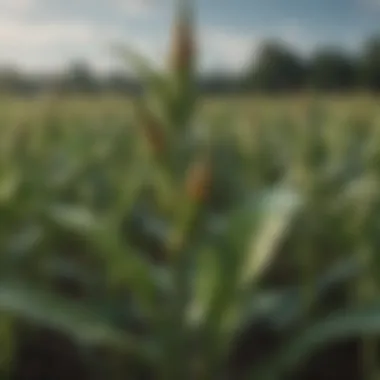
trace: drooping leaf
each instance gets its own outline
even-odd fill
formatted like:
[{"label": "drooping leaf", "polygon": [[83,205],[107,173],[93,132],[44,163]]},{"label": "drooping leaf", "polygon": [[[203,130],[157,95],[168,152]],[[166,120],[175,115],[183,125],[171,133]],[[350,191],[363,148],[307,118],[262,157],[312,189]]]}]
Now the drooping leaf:
[{"label": "drooping leaf", "polygon": [[148,359],[150,354],[149,349],[142,344],[132,336],[123,331],[116,329],[89,309],[81,302],[70,301],[43,289],[39,289],[30,284],[26,284],[21,282],[0,282],[0,310],[21,319],[54,329],[68,335],[73,339],[79,343],[94,345],[103,345],[128,351],[139,356],[142,356]]},{"label": "drooping leaf", "polygon": [[308,328],[292,341],[284,347],[278,356],[272,361],[265,363],[263,368],[257,370],[253,370],[249,378],[254,379],[259,378],[265,380],[272,380],[281,379],[285,373],[289,374],[292,370],[296,369],[298,365],[308,359],[317,350],[330,344],[350,338],[372,337],[380,335],[380,305],[376,303],[369,307],[358,309],[348,309],[334,313]]}]

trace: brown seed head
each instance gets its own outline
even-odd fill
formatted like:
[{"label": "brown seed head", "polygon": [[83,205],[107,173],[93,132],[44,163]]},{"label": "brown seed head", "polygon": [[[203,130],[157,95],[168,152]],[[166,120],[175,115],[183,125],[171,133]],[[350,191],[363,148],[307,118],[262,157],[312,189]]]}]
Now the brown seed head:
[{"label": "brown seed head", "polygon": [[198,202],[202,202],[206,200],[209,194],[210,190],[212,175],[210,163],[206,160],[198,161],[191,165],[187,173],[185,186],[187,195],[194,201]]},{"label": "brown seed head", "polygon": [[183,4],[178,13],[178,17],[173,29],[171,50],[170,59],[170,68],[177,72],[185,70],[190,70],[191,68],[194,55],[194,48],[193,29],[191,21],[190,12],[188,8]]}]

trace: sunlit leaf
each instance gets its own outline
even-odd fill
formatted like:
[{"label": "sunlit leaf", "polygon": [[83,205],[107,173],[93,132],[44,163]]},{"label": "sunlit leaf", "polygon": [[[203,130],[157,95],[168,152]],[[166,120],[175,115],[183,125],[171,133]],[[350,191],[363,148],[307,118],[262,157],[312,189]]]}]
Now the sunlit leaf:
[{"label": "sunlit leaf", "polygon": [[48,218],[50,218],[61,226],[65,228],[75,232],[79,232],[83,234],[93,234],[97,232],[101,229],[101,225],[99,221],[99,217],[97,217],[88,209],[82,206],[78,205],[62,205],[56,205],[49,210]]},{"label": "sunlit leaf", "polygon": [[240,277],[240,286],[244,287],[253,282],[257,282],[266,270],[277,253],[279,245],[291,226],[294,218],[300,210],[302,206],[302,196],[292,189],[284,188],[279,187],[273,191],[269,191],[263,194],[259,194],[253,199],[253,203],[249,204],[236,214],[231,221],[233,231],[235,235],[232,237],[237,243],[236,249],[242,249],[246,252],[237,252],[242,258]]}]

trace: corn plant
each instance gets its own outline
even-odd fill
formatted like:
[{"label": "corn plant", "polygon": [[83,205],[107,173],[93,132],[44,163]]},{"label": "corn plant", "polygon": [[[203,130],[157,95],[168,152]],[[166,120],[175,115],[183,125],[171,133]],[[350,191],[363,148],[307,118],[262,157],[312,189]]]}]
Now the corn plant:
[{"label": "corn plant", "polygon": [[[0,170],[1,246],[0,285],[0,366],[4,377],[15,378],[29,369],[21,354],[30,341],[36,345],[48,333],[48,343],[69,339],[70,349],[86,369],[87,378],[210,379],[278,379],[311,376],[309,361],[320,350],[343,339],[353,338],[361,344],[364,362],[362,375],[369,378],[377,372],[376,336],[380,328],[377,261],[379,196],[378,131],[370,119],[361,124],[350,121],[341,127],[331,126],[326,114],[317,103],[312,105],[304,120],[250,123],[237,115],[222,115],[221,120],[199,117],[195,82],[196,62],[194,31],[195,18],[188,1],[179,2],[168,69],[160,73],[145,59],[131,49],[123,48],[122,53],[138,71],[145,83],[143,96],[134,99],[133,118],[101,127],[85,121],[67,122],[60,118],[53,102],[43,118],[33,126],[26,120],[16,125],[3,125]],[[63,365],[59,376],[73,377],[61,352]],[[57,370],[45,376],[58,378]]]}]

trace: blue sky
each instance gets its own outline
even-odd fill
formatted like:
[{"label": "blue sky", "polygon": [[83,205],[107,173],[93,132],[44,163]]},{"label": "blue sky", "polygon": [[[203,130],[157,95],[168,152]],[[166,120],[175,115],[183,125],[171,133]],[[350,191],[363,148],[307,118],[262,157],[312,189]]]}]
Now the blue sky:
[{"label": "blue sky", "polygon": [[[16,64],[21,67],[32,70],[59,69],[75,58],[89,60],[97,70],[107,70],[111,67],[120,65],[110,53],[107,47],[113,42],[122,42],[136,47],[159,65],[163,63],[167,46],[173,0],[0,0],[0,63]],[[262,40],[269,37],[280,37],[306,53],[321,44],[330,44],[355,49],[368,36],[380,31],[380,0],[195,0],[198,7],[198,28],[200,60],[201,67],[205,69],[216,68],[233,71],[237,71],[249,61]]]}]

